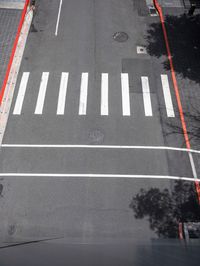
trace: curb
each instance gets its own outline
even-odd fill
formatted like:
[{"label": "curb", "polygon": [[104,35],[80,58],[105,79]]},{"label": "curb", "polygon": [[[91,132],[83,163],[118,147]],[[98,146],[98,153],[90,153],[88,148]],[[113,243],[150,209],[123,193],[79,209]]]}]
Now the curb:
[{"label": "curb", "polygon": [[[191,149],[191,145],[189,139],[187,128],[183,111],[178,85],[174,68],[173,60],[172,59],[171,50],[169,44],[166,27],[165,26],[164,16],[162,10],[162,8],[159,3],[158,0],[152,0],[154,1],[154,5],[159,15],[162,27],[164,38],[165,43],[167,51],[169,63],[170,65],[172,79],[176,97],[177,102],[179,111],[180,118],[182,126],[184,136],[186,147],[189,150]],[[197,179],[197,175],[195,166],[192,154],[189,152],[188,153],[188,154],[192,170],[193,176],[196,180]],[[200,203],[200,183],[197,181],[195,181],[195,185],[198,201],[199,205]]]}]

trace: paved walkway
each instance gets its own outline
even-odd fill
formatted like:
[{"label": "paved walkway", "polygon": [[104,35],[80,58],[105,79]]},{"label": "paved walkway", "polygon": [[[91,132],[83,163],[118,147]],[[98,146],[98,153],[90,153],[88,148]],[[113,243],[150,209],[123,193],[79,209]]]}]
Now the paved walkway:
[{"label": "paved walkway", "polygon": [[25,1],[26,0],[0,0],[0,8],[15,9],[23,9]]},{"label": "paved walkway", "polygon": [[[17,9],[0,8],[0,26],[1,24],[0,31],[0,81],[0,89],[2,86],[5,75],[10,56],[14,42],[17,30],[21,15],[22,10],[18,9]],[[3,2],[10,2],[8,1],[0,1],[0,7]],[[23,0],[19,1],[18,2],[23,2],[21,1]],[[15,0],[16,3],[17,1]]]}]

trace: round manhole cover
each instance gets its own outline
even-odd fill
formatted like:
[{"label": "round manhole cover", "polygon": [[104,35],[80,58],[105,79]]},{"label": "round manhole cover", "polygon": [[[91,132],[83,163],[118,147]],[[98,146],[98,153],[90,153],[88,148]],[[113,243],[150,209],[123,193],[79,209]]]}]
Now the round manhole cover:
[{"label": "round manhole cover", "polygon": [[99,130],[94,130],[90,132],[89,133],[89,142],[92,144],[98,144],[103,143],[104,139],[104,133]]},{"label": "round manhole cover", "polygon": [[126,42],[127,41],[129,37],[127,33],[125,32],[117,32],[113,35],[113,39],[118,42]]}]

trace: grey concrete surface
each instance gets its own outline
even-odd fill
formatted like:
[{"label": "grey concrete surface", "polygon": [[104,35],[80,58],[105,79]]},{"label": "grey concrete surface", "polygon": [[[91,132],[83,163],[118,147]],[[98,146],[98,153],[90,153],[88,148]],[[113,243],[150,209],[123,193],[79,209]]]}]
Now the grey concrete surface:
[{"label": "grey concrete surface", "polygon": [[159,4],[160,3],[162,7],[169,7],[176,8],[183,7],[184,3],[183,5],[183,0],[159,0]]},{"label": "grey concrete surface", "polygon": [[11,53],[14,43],[15,38],[16,36],[17,30],[21,15],[21,10],[5,9],[1,9],[0,7],[0,26],[1,24],[0,31],[0,51],[1,55],[0,60],[0,89],[2,86],[3,82],[6,72]]},{"label": "grey concrete surface", "polygon": [[[184,147],[183,135],[173,131],[169,125],[180,125],[179,115],[172,119],[166,116],[160,81],[160,74],[168,74],[171,88],[172,84],[169,74],[158,59],[149,55],[137,55],[136,46],[146,44],[145,36],[151,23],[159,23],[158,18],[140,13],[132,1],[108,0],[97,1],[87,0],[73,0],[63,1],[58,36],[55,36],[55,30],[59,1],[37,1],[36,11],[26,48],[3,142],[9,144],[65,144],[152,145]],[[133,210],[129,207],[132,197],[137,195],[141,188],[146,189],[156,188],[160,190],[167,189],[173,193],[175,181],[140,179],[142,180],[86,178],[8,177],[2,177],[1,182],[3,188],[0,200],[0,210],[2,219],[0,225],[1,242],[13,242],[50,237],[66,237],[68,243],[102,243],[141,242],[151,246],[151,240],[160,238],[150,226],[148,218],[136,219]],[[12,172],[23,173],[73,173],[152,174],[185,176],[193,177],[187,154],[178,152],[109,150],[54,149],[12,148],[0,148],[0,165],[1,173]],[[121,109],[120,72],[129,73],[131,90],[131,117],[122,117]],[[99,116],[100,102],[100,73],[110,73],[110,115],[106,117]],[[60,74],[65,71],[70,73],[65,115],[59,118],[56,113]],[[141,75],[149,76],[152,92],[153,117],[145,117],[142,104],[141,86],[139,82]],[[78,116],[78,109],[80,86],[80,76],[82,72],[90,72],[87,115],[83,117]],[[38,116],[34,114],[41,75],[46,70],[50,74],[43,114]],[[18,116],[12,115],[22,74],[26,71],[31,73],[23,105],[22,114]],[[130,37],[126,43],[118,43],[113,40],[113,34],[119,31],[126,31]],[[171,89],[174,107],[177,109],[174,93]],[[73,265],[80,265],[79,261]],[[173,261],[173,256],[169,259]]]},{"label": "grey concrete surface", "polygon": [[1,0],[0,3],[0,8],[7,9],[22,9],[24,8],[25,0]]}]

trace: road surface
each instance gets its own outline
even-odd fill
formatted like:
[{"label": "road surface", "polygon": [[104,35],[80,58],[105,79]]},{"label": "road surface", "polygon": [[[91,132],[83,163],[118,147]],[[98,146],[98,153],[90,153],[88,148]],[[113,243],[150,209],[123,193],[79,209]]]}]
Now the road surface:
[{"label": "road surface", "polygon": [[[66,253],[61,249],[59,258],[65,258],[58,266],[67,261],[69,265],[100,265],[104,264],[131,265],[179,265],[197,265],[196,244],[183,248],[180,236],[178,221],[176,229],[168,227],[162,235],[155,225],[152,229],[148,216],[141,219],[135,218],[132,200],[142,189],[149,191],[154,188],[161,192],[165,189],[172,195],[176,190],[179,179],[184,177],[192,180],[194,177],[188,153],[182,150],[185,146],[183,133],[176,133],[176,128],[181,128],[179,113],[170,72],[165,69],[160,59],[150,56],[147,51],[139,49],[148,41],[144,38],[151,23],[159,23],[159,16],[151,16],[145,4],[141,9],[130,0],[125,1],[117,0],[58,0],[37,1],[34,18],[20,69],[7,125],[0,152],[0,175],[2,187],[1,208],[1,221],[0,230],[2,243],[24,242],[45,239],[64,239],[67,246]],[[2,265],[12,265],[14,256],[7,257],[8,249],[2,249]],[[21,265],[29,259],[25,256],[16,255],[20,259],[15,261],[15,265]],[[163,203],[160,212],[165,208],[166,198],[158,198]],[[74,252],[81,260],[76,262],[76,256],[65,256]],[[161,31],[160,36],[160,45],[165,46]],[[180,184],[188,184],[193,186],[193,182],[180,181]],[[12,248],[12,252],[17,252],[20,247]],[[154,207],[150,203],[148,209],[153,211]],[[179,186],[180,195],[184,194]],[[102,256],[102,262],[99,256],[98,250]],[[159,213],[155,219],[160,220]],[[175,246],[176,254],[172,253]]]}]

